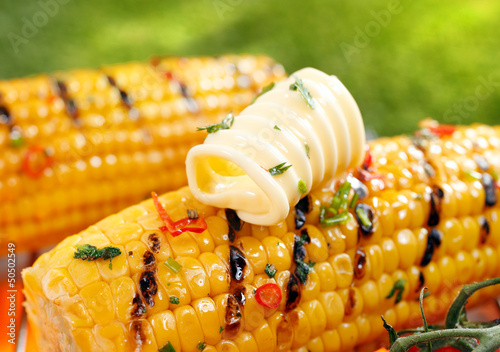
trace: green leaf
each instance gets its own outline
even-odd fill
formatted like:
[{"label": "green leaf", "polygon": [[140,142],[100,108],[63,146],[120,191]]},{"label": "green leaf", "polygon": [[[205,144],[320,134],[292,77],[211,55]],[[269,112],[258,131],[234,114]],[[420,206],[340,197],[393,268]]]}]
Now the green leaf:
[{"label": "green leaf", "polygon": [[289,88],[293,91],[299,91],[304,99],[311,109],[315,109],[315,103],[313,98],[308,90],[304,85],[302,80],[298,77],[294,75],[293,77],[295,78],[295,83],[291,84]]},{"label": "green leaf", "polygon": [[281,163],[273,167],[268,170],[271,175],[273,176],[280,175],[287,171],[292,165],[289,165],[285,166],[286,162]]},{"label": "green leaf", "polygon": [[387,299],[392,298],[396,292],[398,292],[395,302],[396,304],[400,302],[402,298],[402,294],[404,291],[404,286],[406,282],[407,281],[403,279],[399,279],[399,280],[395,282],[391,290],[386,298]]},{"label": "green leaf", "polygon": [[383,322],[383,326],[389,334],[390,344],[391,347],[398,338],[398,336],[394,328],[389,324],[387,322],[382,315],[381,318]]}]

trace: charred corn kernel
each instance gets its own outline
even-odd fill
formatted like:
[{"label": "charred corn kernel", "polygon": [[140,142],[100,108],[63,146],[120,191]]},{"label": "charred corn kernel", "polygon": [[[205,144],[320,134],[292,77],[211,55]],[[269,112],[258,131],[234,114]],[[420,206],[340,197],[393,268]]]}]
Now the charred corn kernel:
[{"label": "charred corn kernel", "polygon": [[293,330],[294,334],[293,335],[293,339],[292,348],[299,348],[306,345],[310,338],[311,332],[310,323],[304,311],[299,308],[295,308],[294,310],[288,313]]},{"label": "charred corn kernel", "polygon": [[[207,222],[207,230],[201,233],[187,231],[177,236],[158,230],[165,225],[151,199],[129,208],[62,242],[23,273],[29,322],[39,331],[35,335],[40,346],[68,349],[64,341],[90,351],[135,349],[145,336],[150,344],[141,345],[144,350],[170,345],[177,349],[238,350],[346,351],[363,342],[372,342],[385,333],[380,318],[381,314],[398,329],[422,324],[417,297],[424,286],[428,287],[431,295],[424,301],[427,318],[436,320],[443,319],[443,315],[460,285],[498,275],[500,226],[493,195],[498,195],[498,190],[467,180],[457,165],[478,171],[472,161],[473,146],[457,156],[452,145],[461,146],[462,139],[454,136],[425,140],[431,147],[411,147],[412,141],[403,137],[388,138],[371,143],[372,162],[368,170],[351,170],[351,177],[359,178],[369,192],[358,203],[370,220],[371,226],[353,209],[349,209],[348,221],[341,225],[324,227],[319,224],[319,207],[329,205],[345,175],[329,189],[316,191],[309,201],[312,206],[303,226],[297,226],[293,209],[286,220],[273,228],[243,224],[236,218],[227,219],[228,210],[209,207],[195,201],[187,188],[160,197],[160,202],[174,222],[186,218],[188,209],[195,209]],[[114,246],[122,252],[111,261],[100,258],[90,262],[74,258],[77,245],[92,244],[99,248]],[[129,158],[131,163],[123,169],[133,172],[137,161],[150,156],[147,152],[139,152]],[[105,188],[90,186],[75,191],[70,197],[83,197],[85,192],[104,193]],[[438,163],[444,164],[424,171],[424,163]],[[175,159],[174,152],[166,147],[165,158]],[[149,176],[132,182],[152,184]],[[492,158],[490,168],[500,170],[500,164]],[[487,290],[480,299],[494,295],[499,291]],[[382,174],[370,181],[362,181],[370,174]],[[462,210],[464,198],[474,205]],[[278,270],[273,274],[265,267],[270,263]],[[55,219],[59,226],[68,220]],[[125,194],[129,185],[125,182],[122,186]],[[90,161],[85,163],[85,168],[93,167]],[[37,208],[29,205],[28,214]],[[265,284],[269,290],[259,290]],[[491,155],[499,152],[491,148]]]},{"label": "charred corn kernel", "polygon": [[291,263],[291,258],[289,253],[284,243],[280,238],[272,236],[263,239],[262,244],[266,250],[269,264],[272,264],[278,271],[290,269]]},{"label": "charred corn kernel", "polygon": [[334,257],[335,258],[330,258],[330,263],[335,272],[336,280],[338,288],[344,288],[350,286],[353,280],[353,265],[350,257],[346,254],[341,254]]},{"label": "charred corn kernel", "polygon": [[[9,81],[0,81],[0,110],[5,111],[0,138],[2,168],[0,183],[7,187],[0,187],[0,203],[6,203],[15,212],[0,224],[0,232],[5,235],[5,242],[16,241],[19,250],[36,249],[55,243],[69,233],[83,229],[104,216],[118,210],[117,205],[128,206],[142,200],[153,188],[163,192],[185,185],[184,158],[190,147],[203,141],[205,134],[196,131],[196,127],[219,122],[231,110],[236,113],[249,104],[261,88],[278,79],[285,77],[284,70],[268,57],[245,55],[187,59],[171,57],[152,60],[148,63],[130,63],[94,70],[75,70]],[[76,223],[63,220],[71,209],[81,214],[81,221]],[[240,72],[241,63],[253,61],[252,72]],[[87,190],[78,197],[71,196],[69,190],[83,187]],[[46,236],[34,241],[43,223],[47,229]],[[35,226],[34,232],[19,231],[29,223]],[[11,130],[21,135],[21,139],[13,140]],[[34,197],[38,198],[39,207],[30,206]],[[151,177],[151,173],[171,175]],[[33,86],[31,94],[24,93]],[[118,175],[124,183],[118,182]],[[26,158],[30,164],[23,163]],[[20,84],[9,84],[14,81]]]}]

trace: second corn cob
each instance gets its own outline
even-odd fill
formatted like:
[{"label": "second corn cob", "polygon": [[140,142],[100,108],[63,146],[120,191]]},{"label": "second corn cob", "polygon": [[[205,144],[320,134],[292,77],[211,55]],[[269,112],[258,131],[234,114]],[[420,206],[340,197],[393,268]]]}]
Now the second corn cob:
[{"label": "second corn cob", "polygon": [[7,81],[0,81],[0,248],[5,252],[7,242],[16,242],[18,250],[37,249],[57,242],[66,234],[79,231],[105,216],[145,199],[152,188],[162,192],[175,189],[186,184],[184,165],[185,156],[190,147],[203,141],[205,133],[196,131],[196,126],[219,122],[232,109],[235,114],[249,104],[261,88],[284,75],[283,68],[268,57],[227,55],[217,58],[155,58],[146,63],[133,63],[110,66],[97,70],[76,70]]},{"label": "second corn cob", "polygon": [[[198,203],[186,188],[160,196],[158,203],[148,200],[127,209],[64,241],[51,251],[41,256],[32,267],[23,272],[27,301],[28,316],[42,350],[123,351],[346,351],[363,342],[371,341],[385,333],[379,315],[397,328],[420,324],[417,297],[421,288],[427,285],[431,294],[424,301],[428,318],[435,320],[442,316],[460,285],[500,275],[500,212],[496,177],[500,169],[500,129],[481,125],[453,127],[427,122],[414,138],[402,137],[386,138],[370,143],[363,165],[333,183],[332,188],[307,195],[282,223],[268,227],[243,224],[231,209],[218,209]],[[485,290],[490,296],[498,292]],[[103,256],[105,247],[111,252]]]}]

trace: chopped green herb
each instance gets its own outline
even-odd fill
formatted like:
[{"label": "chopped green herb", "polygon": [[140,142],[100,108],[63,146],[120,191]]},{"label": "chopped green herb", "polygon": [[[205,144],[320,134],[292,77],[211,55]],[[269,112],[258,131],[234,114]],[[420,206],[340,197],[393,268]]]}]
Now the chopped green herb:
[{"label": "chopped green herb", "polygon": [[280,242],[277,242],[276,245],[278,248],[280,246]]},{"label": "chopped green herb", "polygon": [[419,193],[415,195],[414,198],[416,200],[421,200],[422,199],[422,195]]},{"label": "chopped green herb", "polygon": [[221,123],[217,124],[213,124],[208,126],[202,127],[197,127],[197,131],[200,131],[205,130],[209,133],[214,133],[220,130],[224,129],[228,129],[233,125],[234,121],[234,116],[231,111],[223,120]]},{"label": "chopped green herb", "polygon": [[206,347],[206,343],[204,342],[200,342],[197,346],[197,348],[201,351],[203,351]]},{"label": "chopped green herb", "polygon": [[372,227],[372,223],[366,211],[361,207],[357,207],[356,210],[356,214],[357,214],[359,219],[364,226],[368,227]]},{"label": "chopped green herb", "polygon": [[274,266],[274,265],[267,263],[265,267],[265,273],[271,278],[273,278],[275,275],[277,271],[277,270]]},{"label": "chopped green herb", "polygon": [[256,289],[253,289],[252,292],[254,295],[256,293]]},{"label": "chopped green herb", "polygon": [[305,234],[301,234],[300,237],[296,238],[295,246],[296,245],[298,247],[302,246],[307,243],[309,243],[310,239],[307,233],[303,233]]},{"label": "chopped green herb", "polygon": [[164,264],[171,270],[175,273],[177,274],[182,268],[182,266],[176,261],[172,258],[170,256]]},{"label": "chopped green herb", "polygon": [[241,313],[238,312],[238,314],[237,312],[235,316],[237,317],[241,317],[242,316]]},{"label": "chopped green herb", "polygon": [[332,209],[336,211],[332,213],[337,213],[339,209],[343,209],[346,210],[348,206],[348,202],[349,194],[351,187],[351,183],[346,181],[340,185],[334,197],[330,206],[331,210]]},{"label": "chopped green herb", "polygon": [[351,209],[355,207],[357,200],[358,202],[359,194],[355,192],[353,196],[349,205],[349,209],[350,207]]},{"label": "chopped green herb", "polygon": [[273,167],[268,170],[271,175],[273,176],[280,175],[287,171],[292,165],[289,165],[285,166],[286,162],[281,163]]},{"label": "chopped green herb", "polygon": [[395,282],[393,287],[386,298],[387,299],[388,299],[394,296],[395,293],[398,292],[396,298],[395,302],[396,304],[400,302],[402,299],[402,295],[404,290],[404,286],[406,282],[407,281],[403,279],[399,279],[399,280]]},{"label": "chopped green herb", "polygon": [[322,220],[321,217],[321,212],[320,215],[320,222],[321,226],[325,228],[328,227],[343,224],[350,220],[349,213],[347,212],[343,212],[343,213],[335,215],[330,217],[325,217],[324,214]]},{"label": "chopped green herb", "polygon": [[302,284],[306,284],[308,274],[313,270],[312,267],[313,267],[315,263],[306,263],[302,260],[300,259],[296,259],[296,274]]},{"label": "chopped green herb", "polygon": [[220,326],[219,333],[223,333],[222,332],[224,329],[224,327],[222,326]]},{"label": "chopped green herb", "polygon": [[298,77],[294,75],[293,77],[295,78],[295,83],[291,84],[289,88],[290,90],[295,91],[299,91],[304,99],[311,109],[315,109],[315,103],[312,96],[311,95],[308,90],[304,85],[302,80]]},{"label": "chopped green herb", "polygon": [[174,296],[171,296],[169,299],[170,303],[178,305],[176,304],[179,304],[180,301],[178,300],[180,299]]},{"label": "chopped green herb", "polygon": [[310,149],[307,143],[305,142],[304,141],[304,145],[307,157],[310,159]]},{"label": "chopped green herb", "polygon": [[500,176],[498,172],[494,170],[491,170],[491,175],[495,181],[499,181],[500,180]]},{"label": "chopped green herb", "polygon": [[275,124],[274,129],[281,131],[281,129],[276,125]]},{"label": "chopped green herb", "polygon": [[272,82],[270,84],[263,88],[261,92],[252,100],[251,104],[253,104],[257,98],[269,91],[276,85],[274,84],[276,83]]},{"label": "chopped green herb", "polygon": [[74,254],[74,259],[79,259],[92,261],[100,258],[104,260],[110,259],[109,268],[112,269],[112,259],[117,256],[121,254],[121,252],[119,248],[111,246],[107,246],[101,249],[97,249],[94,245],[87,244],[83,245],[76,245],[77,250]]},{"label": "chopped green herb", "polygon": [[299,180],[298,184],[298,188],[301,194],[305,194],[307,191],[307,187],[305,181],[301,180]]},{"label": "chopped green herb", "polygon": [[167,344],[160,348],[158,352],[176,352],[174,348],[170,342],[169,340],[167,343]]},{"label": "chopped green herb", "polygon": [[479,173],[475,171],[465,171],[464,173],[469,179],[482,180],[482,175]]},{"label": "chopped green herb", "polygon": [[10,132],[10,143],[12,147],[17,148],[22,147],[25,143],[25,141],[21,134],[19,130],[18,130],[15,129]]}]

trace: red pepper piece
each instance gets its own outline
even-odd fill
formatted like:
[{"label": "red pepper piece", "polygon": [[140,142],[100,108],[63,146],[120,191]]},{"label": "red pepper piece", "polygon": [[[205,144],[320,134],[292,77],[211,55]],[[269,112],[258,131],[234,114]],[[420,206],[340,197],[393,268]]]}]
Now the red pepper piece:
[{"label": "red pepper piece", "polygon": [[364,160],[362,164],[363,169],[368,170],[372,163],[372,155],[368,144],[366,144],[365,147],[365,156]]},{"label": "red pepper piece", "polygon": [[261,286],[257,289],[255,293],[255,297],[258,303],[268,308],[274,309],[274,308],[278,307],[282,299],[282,295],[280,287],[274,283],[268,283]]},{"label": "red pepper piece", "polygon": [[[203,215],[201,215],[196,219],[191,219],[188,217],[180,220],[174,223],[162,205],[158,198],[158,195],[154,192],[152,192],[152,196],[154,204],[159,214],[165,225],[159,228],[162,232],[169,231],[172,236],[175,237],[187,231],[198,233],[201,233],[207,229],[207,225],[204,219]],[[190,225],[197,225],[193,226]]]},{"label": "red pepper piece", "polygon": [[453,134],[455,132],[456,128],[455,126],[447,124],[439,124],[438,126],[434,127],[430,127],[428,128],[430,132],[439,136],[440,137]]},{"label": "red pepper piece", "polygon": [[[22,166],[23,170],[29,177],[34,178],[39,178],[43,174],[44,170],[48,168],[52,165],[53,161],[53,156],[48,153],[45,147],[38,145],[34,145],[29,147],[26,153],[23,158]],[[36,169],[32,168],[33,159],[38,153],[44,156],[44,162],[40,168]]]}]

